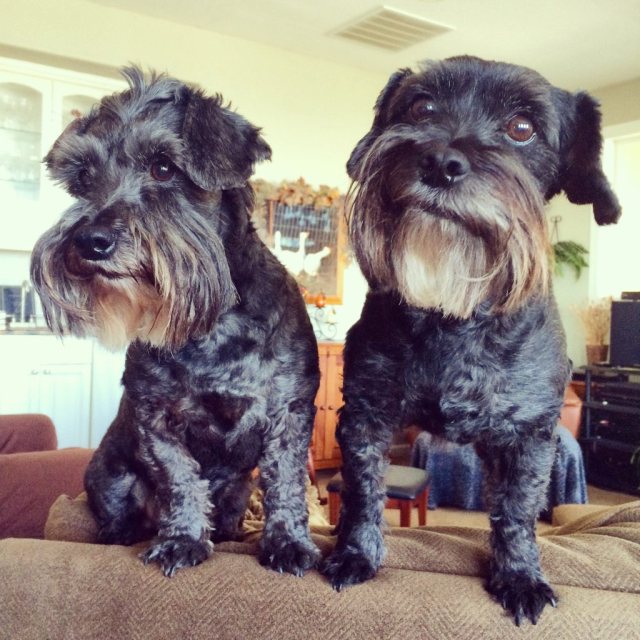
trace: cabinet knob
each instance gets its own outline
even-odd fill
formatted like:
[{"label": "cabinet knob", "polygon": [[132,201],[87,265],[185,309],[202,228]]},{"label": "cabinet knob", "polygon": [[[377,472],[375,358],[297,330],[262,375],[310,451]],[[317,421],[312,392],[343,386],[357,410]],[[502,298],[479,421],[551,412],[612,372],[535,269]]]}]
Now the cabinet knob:
[{"label": "cabinet knob", "polygon": [[330,404],[327,408],[329,409],[327,410],[334,410],[334,407],[331,405]]}]

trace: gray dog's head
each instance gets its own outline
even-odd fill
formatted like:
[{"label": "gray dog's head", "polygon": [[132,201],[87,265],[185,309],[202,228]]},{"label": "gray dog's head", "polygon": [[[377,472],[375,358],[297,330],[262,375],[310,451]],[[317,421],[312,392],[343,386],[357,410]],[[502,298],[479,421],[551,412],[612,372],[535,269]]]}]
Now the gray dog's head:
[{"label": "gray dog's head", "polygon": [[572,94],[552,86],[537,73],[526,68],[461,56],[424,66],[417,74],[406,68],[393,74],[377,100],[372,128],[355,148],[346,167],[354,181],[349,218],[350,238],[360,265],[372,288],[396,288],[409,303],[424,308],[434,308],[454,317],[467,318],[480,303],[490,300],[495,311],[513,311],[533,296],[546,294],[549,278],[549,243],[544,214],[544,202],[562,190],[573,203],[592,203],[598,224],[615,223],[621,210],[600,167],[601,138],[598,105],[587,93]]},{"label": "gray dog's head", "polygon": [[43,303],[47,323],[55,333],[94,334],[107,346],[119,347],[136,338],[171,348],[210,332],[219,314],[233,304],[236,296],[225,253],[225,240],[232,222],[219,205],[224,190],[245,189],[255,162],[270,157],[270,150],[255,127],[223,104],[220,96],[206,97],[203,92],[164,75],[147,77],[136,67],[122,70],[130,89],[103,99],[87,116],[73,120],[44,159],[50,172],[77,200],[54,226],[39,239],[33,251],[31,276]]}]

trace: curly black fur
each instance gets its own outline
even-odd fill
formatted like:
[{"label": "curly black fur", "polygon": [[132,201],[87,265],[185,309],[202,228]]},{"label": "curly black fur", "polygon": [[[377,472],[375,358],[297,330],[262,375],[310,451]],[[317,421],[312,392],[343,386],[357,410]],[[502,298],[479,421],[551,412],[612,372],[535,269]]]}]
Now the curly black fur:
[{"label": "curly black fur", "polygon": [[550,288],[543,202],[563,188],[573,202],[593,202],[598,223],[615,222],[621,212],[598,164],[601,142],[597,104],[584,93],[573,95],[551,86],[535,72],[516,66],[463,57],[427,65],[418,74],[405,69],[394,74],[378,99],[373,127],[355,148],[347,166],[356,191],[349,219],[350,240],[371,287],[360,319],[348,333],[345,350],[344,404],[337,433],[343,456],[343,494],[336,549],[322,567],[336,589],[374,577],[384,558],[382,522],[386,453],[394,430],[412,423],[458,443],[474,443],[486,467],[493,556],[486,587],[519,624],[525,617],[535,623],[547,602],[555,606],[556,596],[542,574],[535,537],[535,520],[543,505],[554,453],[553,429],[556,424],[570,371],[562,328]]}]

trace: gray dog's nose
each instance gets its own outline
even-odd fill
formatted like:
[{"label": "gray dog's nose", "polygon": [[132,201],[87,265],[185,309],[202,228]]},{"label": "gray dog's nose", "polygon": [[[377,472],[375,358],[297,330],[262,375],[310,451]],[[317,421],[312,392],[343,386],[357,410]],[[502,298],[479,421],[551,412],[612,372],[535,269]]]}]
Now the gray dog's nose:
[{"label": "gray dog's nose", "polygon": [[96,226],[86,226],[78,229],[73,236],[73,242],[79,253],[84,259],[95,261],[104,260],[108,258],[114,253],[116,246],[116,236],[112,231],[104,227]]},{"label": "gray dog's nose", "polygon": [[448,148],[447,149],[434,151],[426,154],[420,159],[421,177],[422,181],[430,186],[437,187],[448,186],[460,181],[470,172],[470,163],[464,154],[456,149]]}]

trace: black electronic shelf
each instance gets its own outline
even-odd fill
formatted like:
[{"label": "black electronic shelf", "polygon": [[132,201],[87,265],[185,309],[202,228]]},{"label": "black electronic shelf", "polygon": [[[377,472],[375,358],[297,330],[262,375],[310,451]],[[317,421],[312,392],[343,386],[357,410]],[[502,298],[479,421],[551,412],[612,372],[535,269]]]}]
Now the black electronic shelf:
[{"label": "black electronic shelf", "polygon": [[588,482],[602,488],[640,495],[640,368],[619,368],[607,366],[590,366],[578,371],[573,379],[583,379],[585,384],[585,396],[582,408],[582,425],[580,441],[583,451]]}]

